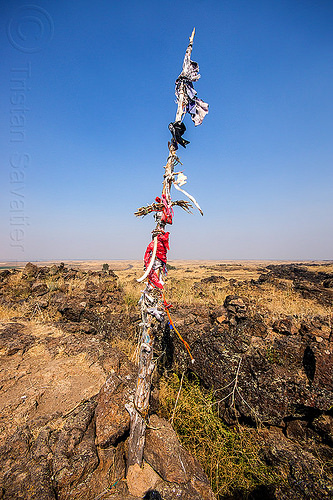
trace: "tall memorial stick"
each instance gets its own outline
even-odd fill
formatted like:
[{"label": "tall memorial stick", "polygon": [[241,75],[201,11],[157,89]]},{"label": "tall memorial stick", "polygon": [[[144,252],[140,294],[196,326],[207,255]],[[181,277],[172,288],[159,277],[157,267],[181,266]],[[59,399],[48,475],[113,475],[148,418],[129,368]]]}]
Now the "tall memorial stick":
[{"label": "tall memorial stick", "polygon": [[153,353],[154,333],[159,322],[164,321],[165,314],[173,328],[180,337],[194,362],[187,343],[183,340],[173,324],[169,310],[170,304],[167,304],[164,293],[164,283],[163,278],[166,274],[167,252],[169,248],[169,232],[165,232],[165,226],[172,223],[174,206],[179,206],[189,213],[192,206],[189,202],[184,200],[172,201],[171,196],[171,185],[187,196],[203,215],[202,210],[194,198],[180,187],[186,183],[187,177],[181,172],[175,172],[175,167],[181,163],[177,155],[178,144],[185,148],[189,142],[182,137],[186,130],[183,120],[188,112],[196,126],[202,123],[203,119],[208,112],[208,105],[196,96],[196,92],[193,87],[193,82],[200,78],[198,64],[191,60],[191,55],[195,30],[194,28],[185,54],[182,71],[176,81],[177,111],[175,121],[169,124],[169,129],[172,135],[172,140],[168,143],[169,155],[166,163],[161,197],[156,197],[154,202],[148,206],[139,208],[135,215],[139,217],[153,212],[156,226],[152,233],[152,241],[148,246],[144,255],[145,273],[136,281],[146,283],[139,302],[141,309],[141,342],[136,390],[133,402],[125,405],[131,416],[128,456],[128,467],[137,464],[142,464],[148,415],[152,374],[154,370]]}]

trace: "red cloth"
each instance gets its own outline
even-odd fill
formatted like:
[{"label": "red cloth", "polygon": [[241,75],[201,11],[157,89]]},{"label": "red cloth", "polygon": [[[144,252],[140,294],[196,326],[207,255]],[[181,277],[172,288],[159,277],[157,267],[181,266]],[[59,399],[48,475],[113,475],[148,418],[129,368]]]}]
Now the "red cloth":
[{"label": "red cloth", "polygon": [[166,197],[165,195],[162,195],[162,200],[161,200],[164,206],[162,220],[164,223],[172,225],[173,211],[171,204],[170,207],[167,202]]},{"label": "red cloth", "polygon": [[166,223],[164,224],[172,224],[172,221],[174,213],[173,210],[172,205],[169,206],[167,202],[166,197],[165,195],[162,195],[162,199],[158,197],[154,198],[157,203],[161,203],[164,205],[162,211],[163,213],[161,221]]},{"label": "red cloth", "polygon": [[[167,263],[167,252],[169,249],[169,232],[165,232],[160,234],[157,236],[157,248],[156,257],[160,259],[163,263]],[[149,245],[147,247],[144,257],[144,262],[146,266],[147,267],[148,267],[152,254],[154,246],[154,241],[151,241]]]},{"label": "red cloth", "polygon": [[162,289],[163,289],[163,284],[161,283],[157,274],[154,270],[152,270],[149,275],[148,278],[150,282],[150,284],[157,288]]}]

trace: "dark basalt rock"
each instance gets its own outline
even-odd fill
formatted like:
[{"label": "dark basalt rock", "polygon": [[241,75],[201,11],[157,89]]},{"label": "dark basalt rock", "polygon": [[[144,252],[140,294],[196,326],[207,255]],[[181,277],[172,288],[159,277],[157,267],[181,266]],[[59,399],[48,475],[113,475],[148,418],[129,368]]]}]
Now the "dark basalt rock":
[{"label": "dark basalt rock", "polygon": [[11,271],[7,269],[0,271],[0,281],[4,281],[7,277],[11,275]]},{"label": "dark basalt rock", "polygon": [[284,500],[300,500],[320,498],[322,500],[328,500],[332,498],[333,490],[333,484],[322,471],[320,462],[310,453],[304,450],[304,448],[284,436],[280,429],[263,430],[261,434],[264,440],[263,454],[268,462],[278,465],[284,469],[286,474],[287,481],[276,487],[273,499]]},{"label": "dark basalt rock", "polygon": [[294,280],[302,280],[307,281],[313,283],[321,284],[325,280],[329,279],[333,279],[333,275],[329,273],[310,271],[300,265],[290,264],[283,264],[281,265],[268,265],[267,269],[271,270],[269,274],[281,279]]},{"label": "dark basalt rock", "polygon": [[238,296],[228,295],[225,300],[224,307],[227,311],[228,318],[231,323],[235,324],[241,320],[245,319],[247,316],[247,299]]},{"label": "dark basalt rock", "polygon": [[333,276],[332,278],[326,279],[323,281],[323,286],[326,288],[333,288]]},{"label": "dark basalt rock", "polygon": [[36,277],[38,273],[38,266],[35,265],[29,262],[26,265],[24,268],[23,273],[23,277],[27,278]]},{"label": "dark basalt rock", "polygon": [[293,281],[293,285],[294,289],[300,292],[303,297],[308,299],[315,298],[318,302],[326,305],[331,306],[333,302],[333,291],[329,288],[325,287],[320,284],[308,282],[305,280],[301,280],[297,279]]},{"label": "dark basalt rock", "polygon": [[20,323],[10,322],[0,329],[0,353],[10,357],[19,351],[23,353],[30,347],[32,346],[35,340],[33,336],[26,333],[24,325]]},{"label": "dark basalt rock", "polygon": [[[333,372],[333,340],[327,320],[318,316],[299,322],[292,316],[281,317],[273,321],[250,308],[247,300],[237,295],[227,296],[223,305],[206,312],[189,308],[174,311],[175,323],[181,326],[182,335],[189,343],[196,363],[191,364],[178,341],[174,341],[174,358],[183,370],[187,363],[188,370],[195,373],[206,387],[215,389],[219,405],[219,414],[227,423],[234,424],[236,415],[241,422],[254,425],[260,421],[266,427],[267,461],[285,470],[288,486],[273,487],[269,494],[274,499],[290,499],[329,498],[333,491],[333,480],[331,476],[324,479],[318,458],[329,465],[333,457],[332,440]],[[231,407],[231,393],[237,381],[237,390],[235,394],[235,408]],[[195,316],[205,320],[197,327]],[[186,317],[193,317],[191,322],[186,321]],[[288,472],[288,462],[292,466]],[[312,284],[315,288],[321,285]]]},{"label": "dark basalt rock", "polygon": [[68,300],[60,305],[58,308],[58,310],[62,315],[64,319],[74,322],[79,322],[81,318],[81,316],[84,310],[85,310],[86,304],[85,302],[80,302],[74,299],[70,300]]},{"label": "dark basalt rock", "polygon": [[285,289],[286,285],[279,280],[287,280],[292,281],[294,290],[298,291],[304,298],[314,299],[318,301],[319,303],[331,306],[333,303],[333,290],[331,290],[333,281],[333,275],[329,273],[310,271],[300,265],[290,264],[283,265],[271,265],[267,266],[268,272],[260,275],[257,284],[271,283],[278,288]]},{"label": "dark basalt rock", "polygon": [[200,282],[204,284],[210,283],[214,284],[228,281],[226,279],[226,278],[221,275],[217,276],[215,275],[213,275],[202,279]]},{"label": "dark basalt rock", "polygon": [[31,289],[31,294],[37,296],[41,296],[46,294],[49,290],[48,286],[44,283],[38,283],[38,282],[34,284]]},{"label": "dark basalt rock", "polygon": [[275,321],[272,326],[274,332],[286,335],[292,335],[297,334],[297,329],[294,323],[293,318],[289,317],[287,317]]}]

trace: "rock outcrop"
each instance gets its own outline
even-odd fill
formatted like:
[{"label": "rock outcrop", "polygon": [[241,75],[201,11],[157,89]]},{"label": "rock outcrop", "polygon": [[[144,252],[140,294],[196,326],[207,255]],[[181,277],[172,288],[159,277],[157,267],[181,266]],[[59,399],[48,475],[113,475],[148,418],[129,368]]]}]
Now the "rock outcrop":
[{"label": "rock outcrop", "polygon": [[258,282],[260,283],[269,282],[276,283],[277,285],[281,284],[280,280],[285,280],[292,281],[294,289],[300,292],[303,297],[317,300],[320,303],[331,306],[333,301],[333,291],[332,289],[333,277],[332,273],[327,273],[320,271],[311,271],[300,265],[290,264],[286,264],[282,265],[271,265],[267,266],[268,272],[260,276]]},{"label": "rock outcrop", "polygon": [[202,500],[215,500],[208,481],[199,464],[181,446],[170,424],[157,416],[151,415],[151,427],[148,432],[144,468],[130,473],[126,470],[128,436],[130,419],[124,405],[133,398],[138,369],[116,345],[118,340],[129,334],[131,326],[122,311],[122,296],[114,273],[84,273],[58,266],[43,269],[29,263],[22,272],[1,272],[0,302],[3,309],[15,308],[16,317],[0,321],[0,499],[5,500],[88,500],[99,499],[138,500],[146,490],[153,487],[162,494],[163,500],[183,499]]},{"label": "rock outcrop", "polygon": [[[61,266],[43,267],[27,264],[23,271],[7,270],[0,271],[0,302],[3,319],[0,323],[0,496],[2,500],[86,500],[99,499],[138,500],[147,489],[157,489],[165,500],[214,500],[214,496],[201,466],[180,444],[170,424],[156,415],[151,415],[146,441],[143,469],[126,470],[127,443],[130,419],[124,405],[133,398],[137,376],[136,367],[118,347],[133,331],[133,325],[124,308],[122,291],[113,272],[83,272]],[[266,286],[279,290],[289,290],[329,311],[332,306],[332,274],[308,270],[298,265],[269,266],[258,280],[246,283],[247,295],[242,295],[242,285],[235,280],[229,281],[230,292],[220,305],[174,306],[172,313],[175,323],[190,346],[195,362],[191,363],[182,343],[166,328],[156,341],[157,350],[165,354],[160,356],[158,370],[185,370],[196,375],[206,387],[214,389],[221,418],[228,424],[240,423],[261,428],[258,434],[262,456],[268,464],[280,471],[284,481],[249,493],[253,499],[290,500],[326,499],[333,498],[332,464],[333,460],[333,329],[329,314],[320,314],[315,306],[313,315],[282,314],[272,315],[253,305],[250,292],[258,294]],[[205,287],[225,285],[226,279],[215,275],[195,283],[198,296],[205,295]],[[158,411],[158,398],[152,397],[151,411]],[[244,498],[236,492],[229,500]]]},{"label": "rock outcrop", "polygon": [[[262,425],[265,429],[262,435],[263,452],[268,462],[279,466],[287,478],[288,488],[275,488],[271,498],[288,499],[333,498],[333,481],[331,465],[333,458],[332,439],[333,417],[333,330],[328,316],[316,316],[302,318],[280,314],[278,319],[261,314],[251,306],[250,292],[247,297],[230,294],[219,307],[176,307],[173,312],[174,319],[185,339],[189,342],[196,363],[192,365],[178,339],[173,339],[173,359],[181,368],[195,373],[208,388],[213,388],[219,402],[219,413],[227,423],[232,424],[237,421],[250,425]],[[299,266],[268,266],[269,272],[261,277],[258,282],[246,285],[256,290],[270,279],[274,286],[283,286],[283,280],[307,280],[308,289],[316,287],[310,298],[332,308],[332,291],[326,287],[331,275],[304,270]],[[294,289],[299,291],[299,281],[294,281]]]}]

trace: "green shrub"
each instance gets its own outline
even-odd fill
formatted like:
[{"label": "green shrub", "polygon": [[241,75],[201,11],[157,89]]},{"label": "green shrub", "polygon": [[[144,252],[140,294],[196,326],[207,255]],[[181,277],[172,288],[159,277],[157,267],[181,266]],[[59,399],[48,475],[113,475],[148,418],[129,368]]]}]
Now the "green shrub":
[{"label": "green shrub", "polygon": [[227,427],[218,416],[218,408],[214,401],[214,395],[212,391],[203,391],[198,380],[190,382],[185,376],[175,412],[175,403],[180,385],[179,377],[175,374],[169,378],[161,379],[160,390],[160,413],[164,418],[171,419],[174,427],[183,446],[199,460],[209,478],[214,492],[221,499],[238,491],[238,499],[247,498],[248,494],[260,485],[270,485],[275,484],[281,480],[276,472],[266,464],[260,455],[260,441],[258,431],[238,425],[233,428]]}]

